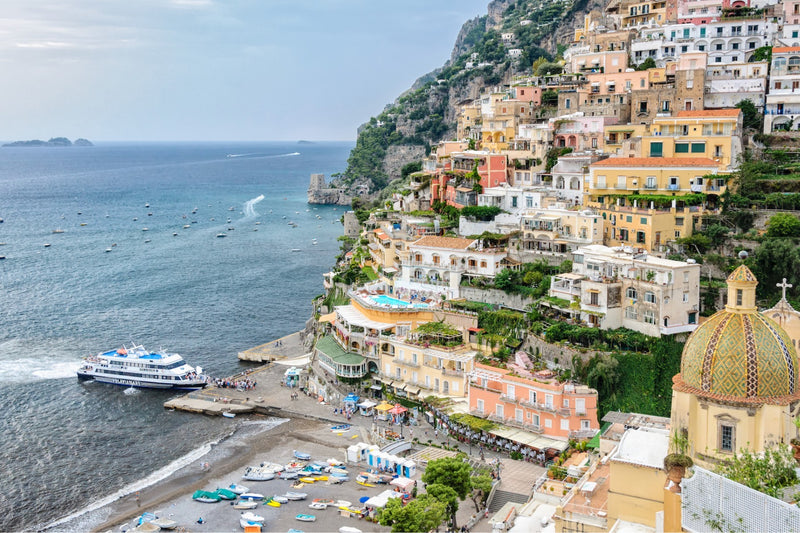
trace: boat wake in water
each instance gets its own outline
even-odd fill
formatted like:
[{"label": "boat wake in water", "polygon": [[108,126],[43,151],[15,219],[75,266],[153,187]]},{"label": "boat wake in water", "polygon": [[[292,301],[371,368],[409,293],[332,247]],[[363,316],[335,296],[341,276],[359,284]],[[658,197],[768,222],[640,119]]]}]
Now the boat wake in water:
[{"label": "boat wake in water", "polygon": [[235,154],[227,154],[226,157],[229,158],[274,158],[296,156],[302,155],[298,152],[290,152],[292,153],[274,154],[253,153]]},{"label": "boat wake in water", "polygon": [[261,201],[265,198],[263,194],[257,197],[247,201],[244,205],[243,209],[243,213],[246,218],[256,217],[258,214],[255,210],[255,204]]},{"label": "boat wake in water", "polygon": [[19,359],[4,360],[0,361],[0,383],[23,383],[42,380],[74,378],[80,365],[80,361],[68,360],[58,360],[51,358],[17,358]]}]

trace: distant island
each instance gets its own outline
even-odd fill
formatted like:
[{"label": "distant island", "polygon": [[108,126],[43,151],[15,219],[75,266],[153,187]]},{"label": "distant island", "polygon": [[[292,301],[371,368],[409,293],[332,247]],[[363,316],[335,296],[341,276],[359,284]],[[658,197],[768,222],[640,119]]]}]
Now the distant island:
[{"label": "distant island", "polygon": [[297,143],[300,144],[315,144],[311,141],[303,140],[298,140]]},{"label": "distant island", "polygon": [[2,147],[58,147],[81,146],[95,146],[89,140],[82,138],[76,139],[73,144],[68,138],[62,137],[56,137],[48,140],[49,141],[35,140],[19,141],[3,144]]}]

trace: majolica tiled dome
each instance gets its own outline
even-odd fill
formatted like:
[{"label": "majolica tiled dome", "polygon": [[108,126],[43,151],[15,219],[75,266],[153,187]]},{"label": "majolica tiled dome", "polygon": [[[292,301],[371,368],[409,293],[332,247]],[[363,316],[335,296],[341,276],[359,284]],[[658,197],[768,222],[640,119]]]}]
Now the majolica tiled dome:
[{"label": "majolica tiled dome", "polygon": [[757,401],[769,398],[783,398],[798,395],[798,361],[796,352],[786,332],[772,320],[757,312],[755,305],[755,288],[757,280],[748,268],[742,265],[728,277],[729,295],[727,308],[713,315],[690,336],[683,350],[680,375],[675,377],[676,386],[705,397],[738,401]]}]

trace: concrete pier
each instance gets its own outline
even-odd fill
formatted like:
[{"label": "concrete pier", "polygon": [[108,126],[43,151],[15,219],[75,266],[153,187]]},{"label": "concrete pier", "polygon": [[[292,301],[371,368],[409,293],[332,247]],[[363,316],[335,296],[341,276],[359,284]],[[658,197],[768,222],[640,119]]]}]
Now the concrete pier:
[{"label": "concrete pier", "polygon": [[299,331],[283,337],[238,353],[239,360],[262,363],[290,358],[301,357],[305,355],[304,346],[305,337],[304,332]]}]

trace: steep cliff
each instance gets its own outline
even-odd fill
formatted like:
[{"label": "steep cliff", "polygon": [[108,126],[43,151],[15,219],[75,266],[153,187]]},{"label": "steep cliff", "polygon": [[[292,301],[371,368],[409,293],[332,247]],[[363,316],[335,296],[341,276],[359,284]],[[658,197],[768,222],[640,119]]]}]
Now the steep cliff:
[{"label": "steep cliff", "polygon": [[[408,163],[420,160],[439,140],[455,138],[458,103],[477,98],[483,88],[510,83],[513,76],[532,74],[532,63],[541,56],[552,60],[572,38],[574,28],[591,8],[603,6],[598,0],[493,0],[487,6],[487,15],[467,21],[459,32],[450,57],[442,67],[421,77],[392,104],[359,128],[356,146],[351,152],[346,171],[331,185],[341,187],[353,193],[369,191],[369,197],[377,198],[381,191],[400,176],[402,167]],[[503,43],[502,33],[514,33],[514,41]],[[519,57],[512,59],[507,52],[511,48],[521,50]]]}]

